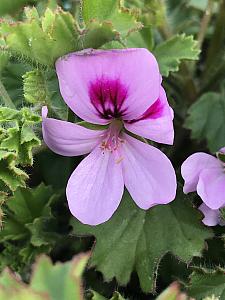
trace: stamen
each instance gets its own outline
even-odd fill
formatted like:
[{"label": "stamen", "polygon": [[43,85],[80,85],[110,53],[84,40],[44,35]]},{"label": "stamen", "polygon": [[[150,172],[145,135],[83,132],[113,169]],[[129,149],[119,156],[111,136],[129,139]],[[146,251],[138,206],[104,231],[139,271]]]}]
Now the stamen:
[{"label": "stamen", "polygon": [[123,125],[122,121],[118,120],[113,120],[104,139],[101,144],[100,147],[103,151],[107,150],[111,152],[116,151],[120,145],[120,144],[124,143],[124,140],[120,137],[120,133],[122,129]]}]

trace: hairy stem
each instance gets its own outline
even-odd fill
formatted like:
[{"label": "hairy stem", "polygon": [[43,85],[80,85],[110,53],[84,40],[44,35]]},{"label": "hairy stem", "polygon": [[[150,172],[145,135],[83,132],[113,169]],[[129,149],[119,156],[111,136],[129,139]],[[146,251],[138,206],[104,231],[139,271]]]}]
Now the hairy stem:
[{"label": "hairy stem", "polygon": [[223,0],[220,5],[219,9],[219,13],[217,19],[213,36],[211,40],[209,48],[207,52],[206,64],[206,68],[209,69],[209,68],[213,63],[216,58],[221,54],[221,50],[223,49],[225,33],[225,0]]},{"label": "hairy stem", "polygon": [[214,4],[213,0],[208,0],[208,1],[207,5],[206,10],[202,19],[199,32],[198,37],[199,48],[201,48],[203,42],[207,31],[208,26],[210,22],[212,16],[212,12],[213,10]]},{"label": "hairy stem", "polygon": [[16,108],[10,97],[3,84],[1,80],[0,81],[0,96],[2,99],[6,107],[13,108],[11,109],[16,109]]}]

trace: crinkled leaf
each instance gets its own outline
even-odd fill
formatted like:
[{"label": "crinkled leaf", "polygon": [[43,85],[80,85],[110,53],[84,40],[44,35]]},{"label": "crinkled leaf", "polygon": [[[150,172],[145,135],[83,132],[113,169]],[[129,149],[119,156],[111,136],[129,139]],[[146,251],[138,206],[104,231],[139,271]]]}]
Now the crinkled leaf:
[{"label": "crinkled leaf", "polygon": [[191,260],[193,256],[200,256],[205,244],[205,239],[211,237],[211,231],[203,226],[200,221],[201,215],[193,208],[188,197],[179,190],[175,201],[168,205],[160,205],[146,211],[139,209],[133,202],[128,193],[125,193],[121,204],[118,210],[108,222],[94,227],[85,225],[73,219],[72,223],[75,235],[94,235],[97,241],[93,251],[90,266],[94,266],[103,273],[106,280],[111,280],[114,276],[119,283],[124,285],[129,281],[132,270],[137,271],[142,289],[146,292],[154,291],[158,265],[162,258],[166,253],[170,252],[181,260],[187,262]]},{"label": "crinkled leaf", "polygon": [[58,80],[55,71],[51,70],[41,71],[40,69],[36,69],[28,72],[23,75],[23,83],[24,97],[27,102],[34,104],[38,106],[48,105],[51,113],[57,117],[62,119],[66,119],[67,115],[68,109],[63,100],[59,91]]},{"label": "crinkled leaf", "polygon": [[17,167],[15,163],[16,159],[16,155],[14,153],[5,151],[4,150],[0,150],[0,185],[5,185],[14,192],[18,187],[23,187],[25,186],[25,182],[28,178],[28,175],[22,170]]},{"label": "crinkled leaf", "polygon": [[46,66],[54,66],[56,59],[71,52],[91,47],[96,49],[105,43],[118,38],[118,34],[110,24],[103,22],[97,22],[89,24],[85,29],[79,29],[76,21],[70,13],[58,8],[54,11],[47,8],[44,14],[44,16],[37,18],[37,11],[35,14],[33,8],[30,14],[26,9],[27,19],[23,22],[8,23],[5,21],[0,24],[0,33],[4,38],[6,45],[1,47],[14,55],[25,58],[29,61]]},{"label": "crinkled leaf", "polygon": [[205,297],[210,297],[214,296],[219,298],[220,300],[225,299],[225,270],[223,269],[219,269],[217,270],[212,272],[201,270],[195,271],[191,276],[190,280],[190,284],[188,288],[189,295],[193,297],[197,300],[201,300]]},{"label": "crinkled leaf", "polygon": [[141,22],[137,22],[136,16],[137,12],[133,10],[124,7],[121,0],[94,0],[96,1],[88,0],[82,0],[82,13],[84,20],[87,25],[92,22],[96,20],[101,22],[106,21],[112,24],[116,31],[118,31],[124,38],[130,33],[138,30],[142,28]]},{"label": "crinkled leaf", "polygon": [[41,122],[41,118],[37,115],[32,113],[30,109],[24,108],[19,111],[4,107],[0,107],[0,125],[5,126],[6,129],[2,128],[2,134],[0,137],[0,149],[11,152],[15,155],[16,160],[16,164],[25,165],[33,165],[33,160],[32,151],[34,147],[39,146],[41,143],[39,139],[35,134],[33,130],[33,126]]},{"label": "crinkled leaf", "polygon": [[[40,21],[35,18],[30,18],[23,22],[12,24],[2,23],[1,28],[1,32],[5,39],[7,47],[12,51],[21,56],[25,56],[32,61],[45,65],[50,65],[54,63],[57,58],[65,54],[74,50],[78,35],[78,30],[75,22],[73,18],[70,14],[58,9],[56,13],[54,13],[49,9],[47,9],[44,16]],[[49,22],[52,26],[46,26]]]},{"label": "crinkled leaf", "polygon": [[41,71],[37,70],[33,70],[33,71],[28,72],[23,75],[23,81],[24,97],[26,101],[33,104],[38,103],[46,103],[47,97],[47,91],[44,78]]},{"label": "crinkled leaf", "polygon": [[159,64],[161,73],[162,75],[167,77],[170,72],[175,72],[179,70],[179,66],[182,60],[197,60],[200,52],[198,48],[197,43],[193,38],[193,36],[187,36],[184,34],[180,34],[182,35],[177,35],[162,43],[156,46],[153,52],[154,52]]},{"label": "crinkled leaf", "polygon": [[198,140],[206,139],[208,147],[211,152],[216,152],[225,145],[225,99],[223,94],[212,92],[204,94],[189,108],[188,112],[188,116],[185,122],[185,127],[191,130],[191,137],[194,139],[200,139]]}]

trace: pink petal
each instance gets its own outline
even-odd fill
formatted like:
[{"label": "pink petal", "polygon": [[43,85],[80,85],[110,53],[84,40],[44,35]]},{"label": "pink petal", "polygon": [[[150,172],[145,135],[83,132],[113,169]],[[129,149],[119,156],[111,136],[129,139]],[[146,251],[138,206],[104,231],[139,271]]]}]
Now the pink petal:
[{"label": "pink petal", "polygon": [[124,188],[124,184],[121,165],[115,162],[116,158],[114,154],[109,151],[102,152],[102,150],[98,147],[82,161],[72,174],[68,182],[66,191],[69,207],[72,214],[84,224],[97,225],[106,221],[111,217],[118,207],[121,200]]},{"label": "pink petal", "polygon": [[162,86],[160,90],[160,95],[157,101],[153,103],[143,115],[139,119],[129,122],[125,123],[126,129],[136,134],[157,142],[172,145],[174,140],[173,116],[173,110],[169,105],[167,99],[166,94]]},{"label": "pink petal", "polygon": [[168,158],[158,149],[135,139],[124,133],[123,137],[125,140],[122,150],[122,155],[123,159],[122,162],[125,185],[135,202],[140,208],[147,209],[158,204],[166,204],[174,200],[176,193],[176,176],[172,165]]},{"label": "pink petal", "polygon": [[197,187],[197,192],[203,201],[209,208],[214,209],[218,209],[224,206],[225,206],[225,173],[223,168],[221,164],[221,167],[219,168],[206,169],[201,172],[199,177],[199,181]]},{"label": "pink petal", "polygon": [[56,63],[56,67],[61,93],[65,101],[68,105],[78,116],[87,121],[99,124],[104,124],[110,122],[102,117],[96,109],[95,102],[101,102],[93,95],[101,88],[100,92],[104,94],[101,101],[106,101],[110,110],[114,100],[112,98],[110,103],[107,99],[109,95],[109,89],[114,95],[118,91],[116,90],[119,85],[119,95],[115,95],[120,98],[126,96],[122,101],[118,100],[122,104],[120,110],[125,120],[130,120],[136,118],[142,114],[158,98],[161,79],[157,62],[153,55],[148,50],[139,48],[140,49],[94,50],[84,51],[72,53],[60,59]]},{"label": "pink petal", "polygon": [[214,168],[220,168],[221,166],[220,162],[213,156],[205,153],[200,152],[192,155],[187,158],[184,162],[181,167],[181,173],[183,178],[185,182],[183,190],[185,194],[186,193],[192,192],[197,190],[197,185],[199,180],[199,176],[202,171],[207,168],[209,169]]},{"label": "pink petal", "polygon": [[42,112],[43,117],[42,126],[43,139],[49,148],[56,153],[65,156],[75,156],[85,154],[91,152],[100,142],[105,134],[105,130],[91,130],[75,124],[69,122],[58,120],[51,118],[47,118],[47,107],[43,107]]},{"label": "pink petal", "polygon": [[203,203],[204,204],[200,205],[199,209],[204,215],[204,217],[202,221],[205,225],[210,226],[215,226],[220,223],[220,214],[219,210],[213,210],[211,209]]}]

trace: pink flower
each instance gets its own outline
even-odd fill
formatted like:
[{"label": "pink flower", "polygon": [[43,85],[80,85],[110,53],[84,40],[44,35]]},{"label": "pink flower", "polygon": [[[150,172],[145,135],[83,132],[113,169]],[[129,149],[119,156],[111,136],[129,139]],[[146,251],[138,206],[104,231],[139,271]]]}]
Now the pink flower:
[{"label": "pink flower", "polygon": [[[221,224],[219,216],[219,209],[225,206],[225,163],[221,160],[211,155],[204,153],[195,153],[186,159],[182,165],[181,170],[182,177],[184,178],[185,182],[183,189],[185,194],[186,193],[197,191],[198,194],[201,198],[204,203],[199,208],[203,213],[206,217],[202,220],[206,225],[213,226],[217,224]],[[218,154],[225,153],[225,148],[222,148]]]},{"label": "pink flower", "polygon": [[220,213],[219,209],[214,210],[210,208],[203,203],[202,203],[199,208],[199,209],[204,215],[204,217],[202,221],[205,225],[210,226],[216,226],[218,224],[222,226],[225,226],[225,222],[222,220],[221,219]]},{"label": "pink flower", "polygon": [[173,123],[173,114],[167,100],[165,92],[161,85],[161,78],[156,60],[152,54],[145,49],[110,50],[106,51],[91,49],[67,55],[56,62],[56,67],[61,93],[66,103],[76,115],[88,122],[103,125],[108,125],[108,129],[100,130],[90,130],[79,125],[54,119],[47,118],[47,107],[43,108],[43,138],[50,149],[59,154],[67,156],[74,156],[90,153],[80,164],[71,175],[66,190],[67,199],[71,213],[84,224],[96,225],[108,220],[116,210],[120,203],[125,185],[137,205],[143,209],[148,209],[155,205],[168,203],[175,198],[176,190],[176,178],[174,170],[170,161],[161,151],[131,136],[130,132],[161,143],[172,144],[174,136]]}]

